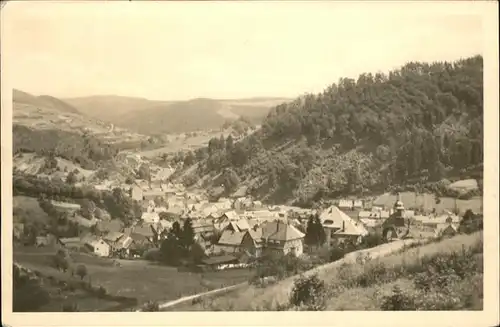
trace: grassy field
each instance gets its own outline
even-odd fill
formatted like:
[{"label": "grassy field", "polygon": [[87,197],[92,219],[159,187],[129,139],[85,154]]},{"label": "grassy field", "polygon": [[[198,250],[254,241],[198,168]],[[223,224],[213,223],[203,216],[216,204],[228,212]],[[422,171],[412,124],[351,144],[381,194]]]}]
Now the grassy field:
[{"label": "grassy field", "polygon": [[179,151],[192,150],[203,146],[207,146],[210,139],[214,137],[220,137],[221,134],[227,137],[227,132],[215,132],[211,133],[206,133],[195,136],[191,136],[186,138],[180,136],[178,139],[172,140],[169,143],[163,147],[158,148],[139,152],[140,155],[144,157],[149,158],[160,156],[165,153],[174,153]]},{"label": "grassy field", "polygon": [[[181,297],[236,284],[247,281],[252,271],[245,269],[229,270],[216,272],[196,273],[178,271],[176,268],[156,265],[142,260],[132,261],[120,260],[120,266],[116,266],[112,259],[100,258],[81,253],[75,253],[70,256],[74,265],[81,263],[86,265],[89,277],[85,277],[94,287],[103,286],[109,294],[137,298],[139,304],[150,300],[161,301],[173,300]],[[14,260],[27,268],[41,272],[44,276],[52,276],[60,280],[71,280],[78,277],[71,277],[70,273],[62,273],[51,266],[51,257],[57,249],[15,248],[14,253]]]},{"label": "grassy field", "polygon": [[[469,235],[460,235],[434,243],[423,244],[419,246],[407,246],[393,254],[373,259],[367,263],[330,264],[324,269],[319,270],[318,277],[325,281],[329,293],[327,297],[325,310],[379,310],[384,296],[390,295],[395,285],[399,286],[403,292],[416,292],[414,282],[411,275],[408,271],[422,269],[422,259],[445,255],[464,249],[482,249],[482,232]],[[225,294],[219,297],[210,298],[195,304],[188,303],[170,308],[171,311],[244,311],[275,310],[279,307],[287,304],[293,282],[298,276],[286,279],[274,285],[264,288],[249,286],[239,290]],[[450,298],[436,299],[441,302],[455,300],[459,297],[466,297],[471,303],[467,309],[482,309],[482,270],[478,269],[470,279],[463,280],[455,285],[453,291],[457,294],[451,294]],[[474,256],[477,264],[482,268],[482,252]],[[429,297],[440,295],[437,293],[430,293]]]},{"label": "grassy field", "polygon": [[45,222],[49,221],[49,217],[42,209],[39,205],[37,199],[33,197],[23,196],[14,196],[13,199],[14,218],[14,222],[19,222],[24,219],[27,222],[33,222],[37,221],[41,222]]}]

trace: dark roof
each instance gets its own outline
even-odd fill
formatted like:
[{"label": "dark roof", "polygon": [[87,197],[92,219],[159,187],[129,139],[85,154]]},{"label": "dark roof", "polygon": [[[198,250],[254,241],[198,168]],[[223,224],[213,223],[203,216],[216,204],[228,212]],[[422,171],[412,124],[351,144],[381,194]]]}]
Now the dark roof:
[{"label": "dark roof", "polygon": [[262,238],[266,239],[278,241],[288,241],[298,239],[302,239],[305,235],[299,231],[294,227],[286,223],[276,220],[278,221],[270,222],[266,223],[262,228]]},{"label": "dark roof", "polygon": [[203,263],[209,265],[214,265],[226,263],[234,261],[236,261],[239,259],[235,256],[231,255],[222,255],[224,256],[210,257],[203,260],[202,261]]}]

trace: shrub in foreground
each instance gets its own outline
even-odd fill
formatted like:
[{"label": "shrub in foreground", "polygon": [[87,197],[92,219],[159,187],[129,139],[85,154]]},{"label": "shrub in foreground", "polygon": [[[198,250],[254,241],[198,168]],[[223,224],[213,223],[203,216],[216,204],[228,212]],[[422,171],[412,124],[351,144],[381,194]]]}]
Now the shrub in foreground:
[{"label": "shrub in foreground", "polygon": [[416,310],[415,301],[413,297],[407,294],[403,293],[401,289],[396,285],[393,289],[392,294],[383,298],[381,306],[381,309],[385,311],[397,311],[412,310]]},{"label": "shrub in foreground", "polygon": [[326,298],[325,300],[326,291],[325,284],[323,280],[319,279],[317,275],[315,274],[310,276],[301,276],[295,281],[294,286],[291,293],[290,300],[291,305],[305,309],[309,311],[315,311],[324,310],[326,306]]},{"label": "shrub in foreground", "polygon": [[159,311],[159,304],[155,301],[149,301],[143,306],[142,311],[147,312],[152,312]]}]

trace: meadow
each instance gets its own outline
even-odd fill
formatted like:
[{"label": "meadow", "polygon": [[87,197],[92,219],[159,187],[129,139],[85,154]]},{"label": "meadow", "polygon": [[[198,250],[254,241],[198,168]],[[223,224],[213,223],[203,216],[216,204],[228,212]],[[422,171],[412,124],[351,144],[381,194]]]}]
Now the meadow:
[{"label": "meadow", "polygon": [[39,205],[37,198],[26,196],[13,196],[13,218],[15,223],[23,220],[26,222],[36,222],[45,223],[50,220],[48,215],[43,210]]},{"label": "meadow", "polygon": [[[95,287],[103,287],[109,294],[137,299],[139,305],[148,301],[156,301],[163,302],[176,299],[183,296],[191,295],[247,281],[252,272],[248,269],[239,269],[199,273],[184,271],[179,271],[174,267],[162,266],[142,260],[116,260],[96,257],[88,254],[80,253],[71,253],[72,267],[82,263],[87,267],[88,275],[83,279]],[[51,258],[56,252],[56,248],[29,248],[23,247],[14,249],[14,261],[29,269],[40,272],[45,277],[51,276],[57,280],[70,281],[79,281],[80,277],[72,276],[69,272],[65,273],[54,268],[51,263]],[[99,309],[99,304],[96,304],[97,308],[92,309]]]}]

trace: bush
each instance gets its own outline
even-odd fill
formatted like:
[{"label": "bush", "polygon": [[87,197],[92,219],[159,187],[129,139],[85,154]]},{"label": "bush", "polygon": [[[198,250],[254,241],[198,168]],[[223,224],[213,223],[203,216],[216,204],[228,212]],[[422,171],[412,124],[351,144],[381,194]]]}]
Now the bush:
[{"label": "bush", "polygon": [[79,311],[78,308],[77,304],[73,303],[68,303],[63,305],[62,310],[64,312],[75,312]]},{"label": "bush", "polygon": [[324,310],[326,307],[326,298],[325,300],[326,290],[324,281],[320,280],[316,274],[307,277],[301,276],[295,281],[290,298],[290,304],[294,306],[304,308],[311,311],[315,311]]},{"label": "bush", "polygon": [[370,233],[362,239],[361,246],[361,248],[371,248],[385,243],[383,236],[379,233]]},{"label": "bush", "polygon": [[143,306],[142,311],[147,312],[154,312],[159,311],[159,304],[155,301],[149,301]]},{"label": "bush", "polygon": [[86,276],[88,272],[87,271],[87,267],[85,265],[81,264],[79,264],[76,268],[76,273],[81,279],[82,281],[85,276]]},{"label": "bush", "polygon": [[336,247],[334,247],[330,252],[330,262],[338,261],[344,257],[346,253],[343,249]]},{"label": "bush", "polygon": [[107,292],[105,288],[101,286],[99,286],[99,287],[96,291],[96,295],[100,298],[104,297],[105,295],[106,297]]},{"label": "bush", "polygon": [[385,311],[395,311],[412,310],[416,310],[415,301],[413,297],[403,293],[398,285],[394,286],[392,295],[384,297],[381,305],[381,309]]}]

